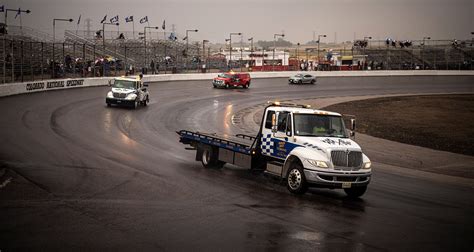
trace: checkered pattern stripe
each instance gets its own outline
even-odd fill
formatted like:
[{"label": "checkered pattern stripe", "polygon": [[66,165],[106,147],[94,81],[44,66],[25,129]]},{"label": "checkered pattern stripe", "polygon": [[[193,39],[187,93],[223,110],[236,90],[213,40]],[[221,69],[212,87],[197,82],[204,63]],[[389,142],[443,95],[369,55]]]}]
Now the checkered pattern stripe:
[{"label": "checkered pattern stripe", "polygon": [[266,136],[262,136],[261,141],[261,146],[262,154],[271,155],[273,155],[274,151],[274,142],[272,141],[271,134],[267,134]]}]

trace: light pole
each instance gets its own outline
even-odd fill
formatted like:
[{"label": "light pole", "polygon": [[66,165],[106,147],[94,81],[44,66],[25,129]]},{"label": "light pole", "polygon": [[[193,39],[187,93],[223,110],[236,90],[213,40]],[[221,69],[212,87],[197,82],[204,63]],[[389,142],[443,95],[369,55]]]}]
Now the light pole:
[{"label": "light pole", "polygon": [[186,55],[185,54],[186,58],[185,65],[186,67],[186,72],[187,70],[188,53],[188,43],[189,41],[188,36],[188,32],[198,32],[198,29],[194,29],[190,30],[186,30],[186,37],[182,40],[186,40],[186,53],[185,51]]},{"label": "light pole", "polygon": [[285,34],[274,34],[274,39],[273,43],[274,41],[273,54],[272,67],[272,71],[274,71],[275,59],[276,42],[276,37],[282,37],[283,39],[284,35]]},{"label": "light pole", "polygon": [[300,67],[299,54],[298,56],[300,43],[299,42],[297,43],[296,56],[297,62],[298,66],[297,64],[297,69],[296,69],[297,71]]},{"label": "light pole", "polygon": [[204,59],[206,59],[205,54],[205,43],[207,43],[210,41],[208,40],[204,40],[202,41],[203,47],[203,54],[202,61],[205,62],[206,66],[207,69],[207,60]]},{"label": "light pole", "polygon": [[421,53],[422,51],[422,62],[423,70],[425,70],[425,67],[424,54],[425,40],[429,40],[432,38],[430,37],[423,37],[422,47],[421,51],[422,49]]},{"label": "light pole", "polygon": [[327,37],[327,35],[323,34],[325,35],[318,35],[318,42],[317,40],[318,46],[318,62],[317,60],[318,64],[318,69],[319,71],[320,57],[320,38],[323,37]]},{"label": "light pole", "polygon": [[56,21],[72,22],[73,22],[73,19],[69,18],[71,19],[54,18],[56,19],[53,19],[53,44],[55,41],[55,25]]},{"label": "light pole", "polygon": [[[5,61],[6,55],[6,35],[4,35],[3,38],[3,78],[3,83],[6,83],[6,59]],[[17,13],[19,13],[17,12],[23,13],[21,12],[29,14],[32,11],[28,10],[24,10],[18,9],[17,10],[13,9],[5,9],[4,24],[5,22],[5,29],[8,29],[7,22],[7,15],[8,11],[13,11]],[[13,71],[12,69],[12,76],[14,76]],[[14,81],[14,78],[12,78],[12,81]],[[13,63],[12,66],[13,68]],[[6,34],[6,31],[5,32]]]},{"label": "light pole", "polygon": [[58,19],[53,19],[53,48],[52,53],[53,51],[53,63],[52,68],[53,78],[55,78],[55,61],[54,57],[55,53],[54,54],[55,48],[55,25],[56,21],[72,22],[74,20],[72,19],[68,19],[56,18]]},{"label": "light pole", "polygon": [[240,36],[243,34],[240,32],[238,33],[230,33],[229,39],[227,40],[226,38],[226,41],[229,41],[230,47],[230,49],[229,54],[230,52],[229,58],[229,71],[231,67],[230,66],[231,66],[232,54],[232,35],[236,35]]},{"label": "light pole", "polygon": [[364,39],[364,41],[367,41],[367,45],[364,45],[364,62],[363,66],[364,70],[366,70],[365,67],[365,63],[367,63],[367,59],[365,57],[365,50],[367,49],[365,49],[368,45],[368,40],[372,39],[372,36],[365,36]]},{"label": "light pole", "polygon": [[[472,63],[473,61],[471,57],[471,62],[470,67],[471,65],[471,70],[473,70],[473,64]],[[471,39],[471,48],[474,42],[474,37],[472,38]],[[471,32],[471,35],[474,36],[474,32]]]},{"label": "light pole", "polygon": [[156,27],[146,26],[144,28],[144,40],[145,56],[145,66],[146,70],[148,68],[147,63],[147,50],[146,35],[146,29],[159,29],[159,27],[155,26]]},{"label": "light pole", "polygon": [[120,24],[118,23],[108,23],[104,22],[103,25],[102,33],[103,41],[103,47],[105,51],[105,25],[114,25],[118,26]]},{"label": "light pole", "polygon": [[17,9],[5,9],[5,17],[4,21],[5,23],[5,27],[7,27],[7,15],[8,11],[10,11],[18,13],[26,13],[28,14],[32,12],[29,10],[21,10],[21,8]]},{"label": "light pole", "polygon": [[252,37],[247,40],[250,41],[251,41],[250,52],[251,52],[250,55],[250,62],[249,66],[251,67],[253,63],[253,37]]}]

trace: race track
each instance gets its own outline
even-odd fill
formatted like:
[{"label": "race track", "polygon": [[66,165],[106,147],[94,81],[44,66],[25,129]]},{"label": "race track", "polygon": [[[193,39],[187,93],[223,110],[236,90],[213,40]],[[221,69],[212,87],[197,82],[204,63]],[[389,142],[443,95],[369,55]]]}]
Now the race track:
[{"label": "race track", "polygon": [[0,119],[0,161],[7,171],[3,178],[12,178],[0,190],[0,252],[17,249],[68,250],[200,250],[309,250],[370,251],[374,250],[471,251],[474,247],[474,205],[472,188],[382,172],[374,167],[373,179],[366,194],[359,200],[349,200],[341,190],[314,189],[302,196],[291,195],[279,181],[235,166],[227,166],[220,170],[206,169],[194,160],[195,151],[186,151],[174,131],[184,129],[226,134],[249,133],[250,129],[244,129],[232,123],[232,116],[243,110],[272,100],[393,94],[458,93],[474,92],[474,77],[448,77],[395,77],[321,78],[316,85],[289,86],[285,79],[254,79],[249,90],[237,89],[232,90],[212,89],[209,81],[160,82],[150,84],[151,101],[149,106],[132,109],[105,106],[106,87],[86,88],[21,95],[1,98],[2,115]]}]

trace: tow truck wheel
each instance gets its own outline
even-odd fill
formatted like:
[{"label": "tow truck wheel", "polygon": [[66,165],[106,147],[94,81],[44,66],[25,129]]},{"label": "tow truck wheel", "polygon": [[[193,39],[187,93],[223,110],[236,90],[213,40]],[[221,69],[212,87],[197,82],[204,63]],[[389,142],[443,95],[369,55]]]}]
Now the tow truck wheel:
[{"label": "tow truck wheel", "polygon": [[246,89],[248,89],[249,85],[247,82],[246,84],[244,84],[243,88]]},{"label": "tow truck wheel", "polygon": [[301,164],[297,163],[293,163],[288,171],[287,178],[287,187],[290,192],[296,194],[304,194],[307,190],[308,189],[307,184],[303,170]]},{"label": "tow truck wheel", "polygon": [[228,89],[229,88],[229,84],[225,84],[225,88]]},{"label": "tow truck wheel", "polygon": [[359,186],[361,187],[345,188],[344,190],[348,197],[353,198],[357,198],[361,196],[366,192],[367,188],[367,186]]},{"label": "tow truck wheel", "polygon": [[203,146],[202,153],[201,161],[203,166],[206,168],[221,168],[224,166],[225,162],[224,162],[217,160],[214,154],[212,147],[205,145],[207,146]]},{"label": "tow truck wheel", "polygon": [[106,103],[107,107],[111,107],[111,104],[110,103]]},{"label": "tow truck wheel", "polygon": [[314,78],[312,81],[311,79],[311,84],[314,84],[315,82]]},{"label": "tow truck wheel", "polygon": [[299,79],[298,84],[302,84],[302,80],[300,80]]}]

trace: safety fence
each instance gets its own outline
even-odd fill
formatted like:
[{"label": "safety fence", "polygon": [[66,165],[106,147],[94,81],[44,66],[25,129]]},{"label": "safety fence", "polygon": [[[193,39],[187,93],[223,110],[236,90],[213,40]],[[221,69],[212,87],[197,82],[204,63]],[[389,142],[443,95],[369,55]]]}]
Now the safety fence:
[{"label": "safety fence", "polygon": [[[61,78],[92,77],[117,76],[121,75],[134,74],[141,72],[147,74],[199,72],[220,71],[226,68],[225,59],[208,57],[208,52],[204,53],[193,45],[185,46],[181,43],[176,43],[172,41],[150,41],[145,45],[141,42],[133,42],[107,41],[103,44],[93,43],[57,43],[4,39],[0,39],[0,83],[21,82],[37,80]],[[206,66],[204,70],[202,65]]]},{"label": "safety fence", "polygon": [[305,48],[296,48],[284,49],[285,53],[289,56],[288,65],[275,64],[271,57],[263,59],[263,65],[257,66],[253,58],[233,60],[229,62],[219,53],[212,54],[209,48],[204,48],[196,44],[184,44],[176,41],[164,40],[139,41],[131,40],[104,40],[98,41],[86,39],[81,40],[73,34],[66,35],[75,42],[67,41],[63,43],[41,42],[0,38],[0,83],[23,82],[48,79],[117,76],[140,73],[151,74],[217,72],[233,69],[240,71],[288,71],[315,70],[326,71],[351,70],[474,70],[474,48],[470,46],[434,45],[412,46],[403,48],[390,46],[382,47],[375,47],[353,46],[349,49]]}]

